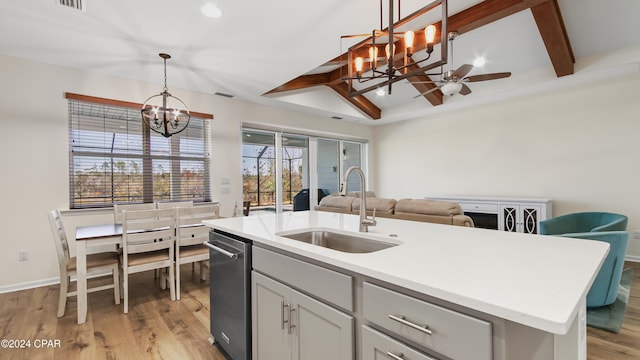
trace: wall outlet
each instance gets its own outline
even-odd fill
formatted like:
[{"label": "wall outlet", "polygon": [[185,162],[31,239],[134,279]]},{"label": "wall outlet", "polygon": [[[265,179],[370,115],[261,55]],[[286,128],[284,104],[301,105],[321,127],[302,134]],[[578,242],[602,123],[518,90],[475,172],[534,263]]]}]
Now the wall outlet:
[{"label": "wall outlet", "polygon": [[635,230],[630,233],[632,233],[632,237],[635,239],[640,239],[640,230]]},{"label": "wall outlet", "polygon": [[20,251],[19,254],[19,261],[27,261],[28,259],[28,252],[26,251]]}]

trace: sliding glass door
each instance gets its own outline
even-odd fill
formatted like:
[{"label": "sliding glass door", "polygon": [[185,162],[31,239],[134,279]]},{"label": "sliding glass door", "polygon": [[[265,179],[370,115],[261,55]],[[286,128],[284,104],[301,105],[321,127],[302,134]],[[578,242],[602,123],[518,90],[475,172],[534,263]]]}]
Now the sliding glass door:
[{"label": "sliding glass door", "polygon": [[248,130],[244,130],[242,135],[243,141],[242,149],[243,195],[245,213],[251,209],[258,209],[276,211],[276,157],[275,134]]},{"label": "sliding glass door", "polygon": [[[343,177],[349,167],[354,166],[362,167],[362,144],[358,143],[344,141],[342,144],[342,172],[341,174]],[[348,183],[348,192],[354,192],[361,191],[360,184],[360,180],[358,176],[353,174],[347,179]]]},{"label": "sliding glass door", "polygon": [[[317,144],[317,168],[318,188],[323,190],[327,195],[339,192],[343,177],[347,169],[352,166],[363,167],[363,149],[364,145],[361,143],[329,139],[318,139]],[[349,177],[348,182],[348,188],[349,192],[360,191],[360,182],[358,177],[354,175]]]},{"label": "sliding glass door", "polygon": [[323,190],[327,194],[332,194],[340,191],[341,174],[340,157],[340,141],[327,139],[317,139],[317,170],[318,188]]},{"label": "sliding glass door", "polygon": [[[363,166],[364,143],[314,137],[305,135],[249,129],[244,129],[242,133],[243,175],[243,191],[244,209],[249,215],[264,212],[298,211],[312,209],[323,196],[339,192],[343,174],[349,166]],[[349,178],[349,191],[360,191],[359,179],[355,176]]]},{"label": "sliding glass door", "polygon": [[282,211],[299,210],[308,210],[309,186],[309,140],[307,136],[303,136],[291,134],[282,134],[282,179],[281,183],[282,189]]}]

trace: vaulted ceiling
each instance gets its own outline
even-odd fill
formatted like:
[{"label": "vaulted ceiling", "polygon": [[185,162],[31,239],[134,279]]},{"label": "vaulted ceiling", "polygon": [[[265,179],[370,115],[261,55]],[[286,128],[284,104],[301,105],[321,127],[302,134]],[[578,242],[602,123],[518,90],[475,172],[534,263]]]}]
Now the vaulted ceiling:
[{"label": "vaulted ceiling", "polygon": [[[485,56],[487,63],[469,74],[511,71],[511,78],[473,83],[473,94],[448,96],[436,91],[414,99],[434,84],[412,84],[404,80],[394,85],[393,94],[380,97],[372,93],[349,98],[345,81],[340,79],[341,55],[347,50],[340,37],[346,34],[367,33],[379,26],[379,0],[329,0],[312,2],[288,0],[261,1],[203,0],[168,1],[148,0],[83,0],[84,11],[61,7],[56,0],[0,1],[0,54],[158,84],[160,92],[163,79],[160,52],[172,54],[167,71],[169,89],[178,97],[183,89],[209,94],[224,93],[241,100],[372,125],[432,115],[465,107],[574,86],[590,81],[600,81],[638,71],[640,62],[640,41],[636,24],[640,14],[640,2],[621,0],[449,0],[449,29],[461,34],[455,41],[455,57],[446,65],[454,68],[472,62],[476,56]],[[220,19],[205,18],[199,8],[209,2],[217,4],[224,12]],[[429,0],[402,0],[402,14],[408,14],[428,4]],[[427,80],[427,75],[418,75],[414,80]],[[145,99],[119,99],[141,102]]]},{"label": "vaulted ceiling", "polygon": [[[463,34],[524,10],[530,10],[556,74],[558,77],[573,74],[575,60],[569,39],[567,35],[561,12],[556,0],[535,0],[531,1],[515,0],[488,0],[470,7],[449,17],[448,22],[448,31]],[[304,89],[317,86],[327,86],[370,118],[376,120],[381,118],[382,110],[364,95],[350,96],[348,92],[348,84],[343,75],[348,73],[347,64],[342,60],[347,58],[346,54],[342,54],[319,67],[329,68],[335,63],[342,65],[331,71],[300,76],[266,93],[275,94],[288,91]],[[434,80],[425,73],[409,78],[413,87],[421,94],[437,86],[428,82]],[[439,89],[424,95],[425,99],[434,106],[442,105],[444,95]],[[399,53],[405,52],[402,42],[398,42]],[[414,51],[424,50],[426,46],[422,42]],[[436,43],[440,42],[440,37],[436,37]]]}]

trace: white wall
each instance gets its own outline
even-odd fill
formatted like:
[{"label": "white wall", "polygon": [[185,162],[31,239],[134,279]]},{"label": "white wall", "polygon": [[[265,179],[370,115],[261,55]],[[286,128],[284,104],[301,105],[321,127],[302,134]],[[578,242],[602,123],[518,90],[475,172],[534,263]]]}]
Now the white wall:
[{"label": "white wall", "polygon": [[[629,76],[556,92],[536,95],[401,123],[375,127],[374,132],[376,171],[371,174],[377,181],[378,196],[393,198],[456,195],[466,196],[531,197],[553,199],[553,215],[582,211],[608,211],[626,214],[629,218],[629,230],[640,229],[640,99],[637,92],[640,87],[640,73],[636,72]],[[631,239],[627,254],[640,259],[640,239]]]},{"label": "white wall", "polygon": [[[231,216],[236,201],[241,201],[241,123],[246,122],[329,132],[370,139],[369,185],[379,196],[392,198],[451,195],[542,197],[554,199],[554,214],[588,210],[608,210],[626,214],[630,217],[629,230],[640,229],[640,206],[636,205],[639,193],[637,184],[640,143],[637,139],[640,132],[638,89],[640,85],[640,73],[630,77],[575,89],[507,101],[497,104],[374,128],[177,89],[170,89],[195,111],[214,114],[213,131],[212,198],[221,203],[222,216]],[[161,91],[161,84],[150,84],[7,57],[0,56],[0,129],[2,136],[0,143],[0,200],[0,225],[3,230],[3,249],[0,253],[0,291],[56,280],[58,274],[56,257],[46,213],[53,208],[68,209],[68,164],[67,103],[63,93],[70,92],[141,103],[150,95]],[[73,235],[75,226],[113,221],[111,211],[65,213],[63,220],[69,234]],[[221,178],[231,178],[231,195],[220,195]],[[633,239],[628,253],[640,257],[640,242]],[[18,252],[23,250],[29,253],[29,261],[18,262]]]},{"label": "white wall", "polygon": [[[3,116],[0,121],[0,168],[2,172],[0,183],[0,225],[2,229],[3,248],[0,252],[0,291],[58,280],[57,258],[47,219],[47,212],[55,208],[68,210],[68,120],[66,92],[140,103],[149,96],[162,90],[161,84],[151,84],[13,58],[0,56],[0,112]],[[304,128],[333,133],[338,133],[368,139],[372,138],[372,127],[258,105],[212,95],[171,88],[171,92],[187,103],[192,111],[214,114],[212,126],[212,200],[220,202],[222,216],[231,216],[236,202],[242,202],[241,149],[241,123],[246,122],[284,127]],[[63,220],[73,248],[73,237],[75,226],[109,222],[113,220],[111,211],[83,212],[64,212]],[[220,195],[221,178],[230,178],[232,186],[230,194]],[[29,253],[29,261],[18,262],[18,253],[23,250]]]}]

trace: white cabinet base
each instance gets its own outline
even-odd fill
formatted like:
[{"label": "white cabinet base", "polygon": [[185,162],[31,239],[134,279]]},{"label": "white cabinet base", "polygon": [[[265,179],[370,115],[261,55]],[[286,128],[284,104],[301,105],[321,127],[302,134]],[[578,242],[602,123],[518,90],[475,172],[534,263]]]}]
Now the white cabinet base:
[{"label": "white cabinet base", "polygon": [[518,198],[464,197],[424,197],[428,199],[454,202],[459,204],[466,215],[474,216],[468,213],[487,215],[495,219],[494,225],[496,230],[515,232],[537,234],[540,221],[545,220],[552,217],[552,201],[548,199]]}]

